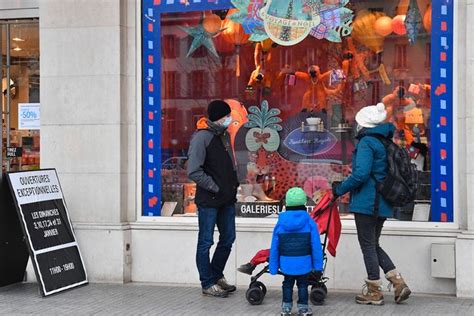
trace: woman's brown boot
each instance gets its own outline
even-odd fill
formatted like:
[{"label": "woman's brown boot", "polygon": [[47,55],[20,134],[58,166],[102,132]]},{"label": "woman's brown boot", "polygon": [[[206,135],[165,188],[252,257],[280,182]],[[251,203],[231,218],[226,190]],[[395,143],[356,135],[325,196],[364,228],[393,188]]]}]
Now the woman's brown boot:
[{"label": "woman's brown boot", "polygon": [[382,292],[382,284],[381,280],[365,280],[365,284],[361,294],[356,296],[356,303],[360,304],[371,305],[384,305],[384,298]]},{"label": "woman's brown boot", "polygon": [[396,269],[389,271],[385,276],[386,278],[391,284],[394,288],[395,296],[395,301],[396,303],[400,303],[405,300],[408,299],[411,292],[401,275]]}]

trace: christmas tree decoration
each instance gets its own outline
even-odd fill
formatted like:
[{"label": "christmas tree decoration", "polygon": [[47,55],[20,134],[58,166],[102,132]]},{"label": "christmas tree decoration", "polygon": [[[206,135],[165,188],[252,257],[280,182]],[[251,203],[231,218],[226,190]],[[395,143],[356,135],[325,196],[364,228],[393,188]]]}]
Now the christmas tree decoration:
[{"label": "christmas tree decoration", "polygon": [[422,22],[422,19],[418,5],[416,0],[410,0],[410,3],[408,11],[406,16],[405,23],[406,30],[409,41],[409,42],[412,46],[416,41]]},{"label": "christmas tree decoration", "polygon": [[185,32],[189,35],[193,37],[193,41],[190,47],[186,57],[190,57],[195,50],[201,46],[205,46],[214,56],[219,57],[218,52],[217,54],[216,48],[213,42],[213,37],[221,33],[224,29],[221,29],[216,32],[211,33],[206,30],[203,25],[204,18],[202,16],[200,22],[197,27],[188,27],[178,26],[178,28]]}]

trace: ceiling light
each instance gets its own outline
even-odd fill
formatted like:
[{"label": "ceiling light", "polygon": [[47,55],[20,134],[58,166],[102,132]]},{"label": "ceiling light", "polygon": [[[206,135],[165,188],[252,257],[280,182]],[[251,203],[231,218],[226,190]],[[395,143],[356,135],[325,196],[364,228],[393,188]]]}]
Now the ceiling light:
[{"label": "ceiling light", "polygon": [[16,48],[13,48],[13,50],[18,52],[23,50],[21,49],[23,48],[18,47],[14,47]]},{"label": "ceiling light", "polygon": [[16,42],[24,42],[25,40],[21,38],[17,37],[14,37],[12,40]]}]

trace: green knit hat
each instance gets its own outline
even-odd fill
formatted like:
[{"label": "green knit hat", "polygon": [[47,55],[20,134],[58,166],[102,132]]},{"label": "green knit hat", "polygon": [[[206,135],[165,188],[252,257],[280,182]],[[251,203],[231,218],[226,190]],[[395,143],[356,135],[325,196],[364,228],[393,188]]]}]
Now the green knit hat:
[{"label": "green knit hat", "polygon": [[307,197],[303,189],[302,189],[298,187],[293,187],[287,191],[285,200],[286,204],[287,207],[298,206],[303,206],[305,205],[307,201]]}]

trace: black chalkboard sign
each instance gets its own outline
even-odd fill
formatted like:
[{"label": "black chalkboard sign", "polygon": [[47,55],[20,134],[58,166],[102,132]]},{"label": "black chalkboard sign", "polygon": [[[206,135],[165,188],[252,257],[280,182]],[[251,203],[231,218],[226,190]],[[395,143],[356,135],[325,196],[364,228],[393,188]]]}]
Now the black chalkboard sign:
[{"label": "black chalkboard sign", "polygon": [[10,187],[26,239],[30,255],[43,297],[89,283],[84,265],[69,217],[56,171],[52,168],[34,171],[14,172],[7,175]]},{"label": "black chalkboard sign", "polygon": [[8,185],[6,177],[0,174],[0,261],[0,287],[5,286],[23,281],[28,260],[28,253],[22,229]]}]

